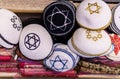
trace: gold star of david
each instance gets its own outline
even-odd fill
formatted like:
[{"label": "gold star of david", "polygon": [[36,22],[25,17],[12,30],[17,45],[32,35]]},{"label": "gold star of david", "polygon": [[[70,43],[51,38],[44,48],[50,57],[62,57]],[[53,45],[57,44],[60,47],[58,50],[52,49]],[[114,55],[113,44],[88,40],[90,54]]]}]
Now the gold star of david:
[{"label": "gold star of david", "polygon": [[[102,38],[102,36],[101,31],[94,31],[86,30],[86,32],[87,36],[85,36],[89,39],[92,39],[93,41],[97,41],[97,40]],[[94,35],[91,33],[96,32],[96,34]]]},{"label": "gold star of david", "polygon": [[[94,3],[95,4],[88,3],[88,7],[85,9],[87,10],[91,13],[89,14],[98,13],[99,15],[99,11],[101,7],[96,3],[98,2]],[[94,10],[92,10],[92,7],[96,7],[96,9]]]}]

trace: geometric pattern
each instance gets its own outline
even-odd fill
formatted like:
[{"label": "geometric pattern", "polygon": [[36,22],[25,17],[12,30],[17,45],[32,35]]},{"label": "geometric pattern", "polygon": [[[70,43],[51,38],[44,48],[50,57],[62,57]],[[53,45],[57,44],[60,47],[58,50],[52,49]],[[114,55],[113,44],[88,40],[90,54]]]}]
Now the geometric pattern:
[{"label": "geometric pattern", "polygon": [[102,38],[102,34],[99,33],[101,33],[100,29],[99,31],[94,31],[86,30],[86,35],[87,33],[86,37],[89,39],[92,39],[93,41],[97,41],[97,40]]},{"label": "geometric pattern", "polygon": [[65,69],[68,69],[67,65],[66,65],[68,61],[69,60],[63,59],[61,59],[58,54],[53,61],[53,59],[50,60],[51,68],[54,68],[56,70],[61,71]]},{"label": "geometric pattern", "polygon": [[38,35],[34,33],[30,33],[27,35],[26,36],[24,40],[25,47],[30,50],[35,50],[38,46],[39,48],[40,43],[40,39]]},{"label": "geometric pattern", "polygon": [[22,24],[18,25],[17,25],[16,21],[19,19],[15,16],[14,16],[10,19],[13,24],[13,28],[18,29],[16,30],[20,31],[22,27]]},{"label": "geometric pattern", "polygon": [[97,2],[93,4],[89,3],[88,4],[88,8],[87,6],[86,10],[89,11],[90,14],[97,13],[99,14],[99,11],[101,7],[99,6],[98,6]]},{"label": "geometric pattern", "polygon": [[[56,30],[56,29],[59,29],[59,30],[64,31],[66,30],[66,28],[68,24],[71,24],[72,23],[71,20],[68,18],[69,11],[66,10],[59,10],[59,8],[58,7],[55,7],[52,12],[53,13],[47,16],[47,19],[50,24],[50,30]],[[56,15],[57,16],[58,15],[59,17],[55,19],[54,19]],[[58,23],[56,23],[56,20],[58,21]],[[60,17],[63,17],[61,20]],[[63,22],[60,24],[60,22]],[[60,25],[58,25],[59,23]],[[55,20],[55,21],[54,20]]]}]

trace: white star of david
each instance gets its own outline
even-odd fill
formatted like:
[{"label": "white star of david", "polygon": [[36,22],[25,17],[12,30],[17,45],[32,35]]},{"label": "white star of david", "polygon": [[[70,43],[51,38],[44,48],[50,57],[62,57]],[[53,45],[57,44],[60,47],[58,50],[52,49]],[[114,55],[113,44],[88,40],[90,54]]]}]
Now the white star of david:
[{"label": "white star of david", "polygon": [[[70,19],[68,17],[69,11],[65,10],[62,10],[62,11],[58,9],[60,8],[56,7],[55,7],[52,12],[52,14],[48,15],[47,19],[50,23],[50,30],[54,30],[59,29],[63,31],[65,31],[67,26],[67,25],[72,23]],[[65,20],[64,18],[64,24],[60,26],[54,24],[52,20],[53,20],[53,16],[57,14],[62,14],[60,15],[64,16]],[[59,19],[59,18],[58,17],[58,19]]]}]

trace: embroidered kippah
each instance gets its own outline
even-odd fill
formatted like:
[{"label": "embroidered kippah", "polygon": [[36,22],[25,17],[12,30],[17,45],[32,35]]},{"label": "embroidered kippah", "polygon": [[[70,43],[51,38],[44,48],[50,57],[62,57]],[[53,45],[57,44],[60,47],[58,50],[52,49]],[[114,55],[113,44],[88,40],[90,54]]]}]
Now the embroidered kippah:
[{"label": "embroidered kippah", "polygon": [[43,16],[44,24],[47,29],[50,33],[51,34],[55,36],[60,36],[65,35],[70,32],[73,28],[75,23],[75,8],[73,4],[67,1],[59,0],[61,1],[54,2],[47,6],[44,11],[43,14]]}]

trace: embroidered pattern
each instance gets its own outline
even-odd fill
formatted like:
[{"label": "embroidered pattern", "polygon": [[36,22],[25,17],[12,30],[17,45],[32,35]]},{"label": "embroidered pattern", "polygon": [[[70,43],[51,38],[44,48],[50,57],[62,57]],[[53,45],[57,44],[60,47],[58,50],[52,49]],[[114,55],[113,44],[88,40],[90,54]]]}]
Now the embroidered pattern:
[{"label": "embroidered pattern", "polygon": [[119,36],[114,34],[113,36],[110,35],[111,40],[114,45],[114,51],[115,55],[119,55],[118,54],[120,50],[120,37]]},{"label": "embroidered pattern", "polygon": [[[65,31],[67,26],[67,25],[72,23],[70,19],[68,17],[69,11],[65,10],[62,10],[62,11],[58,9],[60,8],[56,7],[55,7],[52,12],[53,13],[49,15],[48,14],[47,19],[50,24],[50,30],[54,30],[59,29],[62,31]],[[61,22],[62,23],[57,23],[57,21]],[[62,19],[59,18],[63,17],[62,18]],[[57,16],[58,18],[55,17]],[[59,16],[60,17],[58,17],[58,16]],[[61,25],[58,25],[59,24]]]},{"label": "embroidered pattern", "polygon": [[27,49],[28,48],[30,50],[35,50],[38,46],[39,48],[40,43],[40,39],[38,35],[33,33],[31,33],[27,35],[26,36],[24,40],[24,43]]},{"label": "embroidered pattern", "polygon": [[96,41],[101,38],[102,38],[102,34],[101,33],[100,35],[101,31],[94,31],[86,30],[86,32],[87,36],[85,36],[89,39],[93,39],[91,40]]},{"label": "embroidered pattern", "polygon": [[88,8],[87,6],[86,10],[89,11],[90,14],[97,13],[99,14],[99,10],[102,8],[96,3],[98,2],[91,4],[92,3],[88,3]]},{"label": "embroidered pattern", "polygon": [[22,27],[22,24],[18,25],[17,26],[17,22],[18,18],[15,16],[14,16],[10,19],[13,24],[13,28],[18,29],[16,30],[20,31]]},{"label": "embroidered pattern", "polygon": [[51,68],[53,68],[57,70],[61,71],[65,69],[69,69],[68,68],[66,65],[68,61],[69,60],[63,59],[61,59],[59,55],[57,55],[54,60],[50,60]]}]

